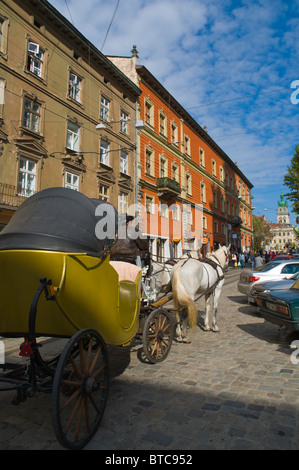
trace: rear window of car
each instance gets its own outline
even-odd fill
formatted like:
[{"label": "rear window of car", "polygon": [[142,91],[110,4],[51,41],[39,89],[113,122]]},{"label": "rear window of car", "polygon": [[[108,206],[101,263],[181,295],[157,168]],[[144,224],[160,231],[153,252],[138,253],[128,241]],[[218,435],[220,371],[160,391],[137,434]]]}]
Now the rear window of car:
[{"label": "rear window of car", "polygon": [[262,272],[266,272],[269,271],[275,267],[281,264],[282,263],[278,262],[272,261],[274,262],[271,262],[256,269],[256,271]]}]

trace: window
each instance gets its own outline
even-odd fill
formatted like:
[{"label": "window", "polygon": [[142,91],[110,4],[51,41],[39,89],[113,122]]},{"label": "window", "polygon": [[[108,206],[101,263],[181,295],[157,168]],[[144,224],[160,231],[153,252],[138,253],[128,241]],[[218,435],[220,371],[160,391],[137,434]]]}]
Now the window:
[{"label": "window", "polygon": [[81,79],[76,75],[72,72],[70,72],[69,79],[69,96],[73,99],[78,102],[80,102],[80,101]]},{"label": "window", "polygon": [[205,167],[205,155],[204,150],[200,148],[199,150],[200,154],[200,165],[204,167]]},{"label": "window", "polygon": [[160,213],[161,217],[168,218],[168,205],[165,203],[161,202],[160,207]]},{"label": "window", "polygon": [[179,221],[179,209],[180,209],[178,205],[174,204],[172,204],[171,207],[172,212],[172,216],[173,220],[178,221]]},{"label": "window", "polygon": [[65,187],[68,188],[78,191],[79,191],[79,176],[75,174],[68,172],[66,172],[65,175]]},{"label": "window", "polygon": [[207,219],[204,215],[202,219],[203,229],[207,229]]},{"label": "window", "polygon": [[28,45],[27,64],[27,70],[39,77],[42,77],[43,62],[43,58],[44,54],[40,48],[39,44],[34,43],[29,41]]},{"label": "window", "polygon": [[218,206],[217,203],[217,194],[216,190],[213,190],[213,204],[214,208],[218,209],[217,208]]},{"label": "window", "polygon": [[5,56],[7,55],[7,49],[8,35],[8,31],[9,21],[7,18],[3,17],[0,16],[0,55]]},{"label": "window", "polygon": [[157,261],[160,262],[165,262],[165,255],[164,257],[165,251],[165,244],[166,240],[164,239],[157,239]]},{"label": "window", "polygon": [[160,177],[166,177],[168,176],[167,171],[167,161],[165,157],[166,156],[161,156],[160,159]]},{"label": "window", "polygon": [[76,152],[80,151],[79,150],[79,127],[71,122],[68,122],[67,127],[67,148]]},{"label": "window", "polygon": [[127,213],[128,205],[128,195],[125,193],[121,192],[118,199],[118,210],[120,214]]},{"label": "window", "polygon": [[109,107],[110,103],[109,100],[108,100],[102,96],[101,99],[100,114],[100,118],[104,120],[104,121],[108,121],[109,119]]},{"label": "window", "polygon": [[218,233],[218,222],[216,221],[214,221],[214,232],[217,233]]},{"label": "window", "polygon": [[193,221],[193,219],[192,210],[188,208],[189,209],[185,209],[185,207],[183,210],[186,217],[186,221],[188,225],[192,225]]},{"label": "window", "polygon": [[216,176],[216,163],[213,159],[212,161],[212,175],[215,176]]},{"label": "window", "polygon": [[185,135],[184,140],[184,153],[189,156],[190,156],[190,139],[189,137]]},{"label": "window", "polygon": [[108,166],[109,166],[109,145],[107,141],[101,139],[100,144],[100,163],[104,164]]},{"label": "window", "polygon": [[223,182],[224,182],[224,172],[223,167],[220,167],[220,181]]},{"label": "window", "polygon": [[224,214],[225,211],[224,208],[224,198],[222,194],[221,197],[221,210]]},{"label": "window", "polygon": [[24,102],[24,107],[23,126],[32,131],[39,133],[40,127],[40,105],[34,100],[32,100],[27,97],[25,97]]},{"label": "window", "polygon": [[124,174],[128,174],[128,155],[123,151],[121,151],[120,162],[120,172]]},{"label": "window", "polygon": [[172,168],[172,179],[178,182],[179,180],[179,169],[177,164],[175,163],[173,163]]},{"label": "window", "polygon": [[171,143],[178,144],[178,130],[177,126],[175,122],[172,122],[171,125]]},{"label": "window", "polygon": [[159,115],[159,131],[160,135],[165,136],[166,136],[166,117],[163,111]]},{"label": "window", "polygon": [[32,160],[21,157],[20,160],[18,180],[18,194],[28,197],[35,193],[36,189],[36,162]]},{"label": "window", "polygon": [[127,134],[127,126],[128,116],[125,112],[121,111],[120,120],[120,129],[123,133]]},{"label": "window", "polygon": [[5,88],[5,80],[0,78],[0,106],[4,104],[5,98],[4,100]]},{"label": "window", "polygon": [[106,201],[108,201],[108,190],[109,188],[107,186],[100,184],[99,191],[99,199]]},{"label": "window", "polygon": [[147,175],[154,176],[154,152],[151,146],[148,146],[145,151],[145,172]]},{"label": "window", "polygon": [[153,106],[150,100],[148,99],[146,100],[145,101],[145,123],[148,125],[153,125]]},{"label": "window", "polygon": [[192,188],[191,181],[191,177],[190,173],[187,172],[186,175],[186,191],[188,195],[192,195]]},{"label": "window", "polygon": [[154,214],[154,199],[152,197],[146,196],[145,202],[146,210],[147,213]]},{"label": "window", "polygon": [[200,197],[201,195],[201,202],[204,203],[206,202],[206,192],[205,183],[203,182],[201,182],[200,190],[201,192]]}]

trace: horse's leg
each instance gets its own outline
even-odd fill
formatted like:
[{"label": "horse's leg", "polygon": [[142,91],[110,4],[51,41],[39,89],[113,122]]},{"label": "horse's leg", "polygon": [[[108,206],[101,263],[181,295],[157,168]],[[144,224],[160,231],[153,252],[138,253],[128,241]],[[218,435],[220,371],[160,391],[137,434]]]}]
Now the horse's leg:
[{"label": "horse's leg", "polygon": [[184,308],[182,314],[181,328],[182,336],[182,342],[187,343],[191,343],[190,339],[188,335],[187,329],[188,323],[188,308]]},{"label": "horse's leg", "polygon": [[217,324],[217,323],[218,303],[221,291],[222,284],[221,286],[220,284],[216,287],[214,297],[214,309],[212,323],[212,331],[216,332],[220,331],[220,330]]},{"label": "horse's leg", "polygon": [[212,291],[212,293],[205,295],[205,311],[204,330],[206,331],[210,331],[210,320],[211,312],[213,311],[214,299],[214,294]]},{"label": "horse's leg", "polygon": [[176,318],[176,340],[179,342],[181,342],[183,338],[182,333],[181,325],[180,320],[180,316],[176,314],[175,316]]},{"label": "horse's leg", "polygon": [[182,340],[181,322],[179,308],[178,302],[176,296],[174,296],[173,299],[173,311],[175,315],[176,329],[175,333],[175,337],[178,342],[181,342]]}]

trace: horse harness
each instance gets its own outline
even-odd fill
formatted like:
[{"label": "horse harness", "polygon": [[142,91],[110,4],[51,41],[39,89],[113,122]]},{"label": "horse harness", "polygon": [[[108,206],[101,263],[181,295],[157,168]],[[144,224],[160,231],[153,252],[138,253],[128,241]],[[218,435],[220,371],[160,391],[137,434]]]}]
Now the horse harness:
[{"label": "horse harness", "polygon": [[[210,287],[208,286],[208,290],[199,296],[195,301],[199,300],[203,295],[209,294],[216,289],[217,285],[224,279],[224,270],[220,264],[218,259],[212,254],[211,256],[214,256],[214,258],[216,258],[217,262],[211,259],[211,257],[199,258],[197,261],[208,264],[213,268],[214,268],[217,274],[217,278],[214,284]],[[191,257],[190,255],[182,265],[183,266]],[[208,278],[208,283],[209,285],[209,276],[206,268],[203,266],[206,270]],[[220,276],[218,269],[219,268],[220,268],[222,272]],[[192,258],[193,259],[197,259],[196,258]]]}]

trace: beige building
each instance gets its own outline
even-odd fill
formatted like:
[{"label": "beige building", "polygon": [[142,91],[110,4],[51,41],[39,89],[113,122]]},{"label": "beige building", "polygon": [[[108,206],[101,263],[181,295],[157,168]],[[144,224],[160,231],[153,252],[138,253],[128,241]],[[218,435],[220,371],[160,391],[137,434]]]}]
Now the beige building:
[{"label": "beige building", "polygon": [[297,237],[297,232],[294,227],[290,223],[290,215],[288,210],[288,206],[284,198],[283,192],[281,193],[279,202],[277,208],[277,223],[270,223],[271,230],[273,237],[270,242],[269,249],[276,252],[284,251],[288,251],[292,249],[297,249],[298,242]]},{"label": "beige building", "polygon": [[0,7],[0,225],[6,224],[16,209],[25,198],[38,191],[49,187],[64,186],[80,191],[89,197],[106,199],[122,212],[126,212],[129,205],[135,202],[135,180],[137,131],[135,126],[138,98],[141,92],[138,87],[98,50],[52,6],[45,0],[1,0]]}]

